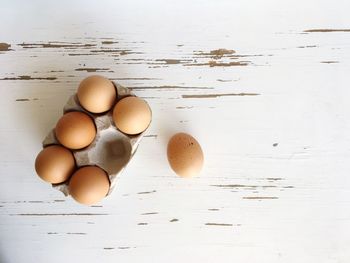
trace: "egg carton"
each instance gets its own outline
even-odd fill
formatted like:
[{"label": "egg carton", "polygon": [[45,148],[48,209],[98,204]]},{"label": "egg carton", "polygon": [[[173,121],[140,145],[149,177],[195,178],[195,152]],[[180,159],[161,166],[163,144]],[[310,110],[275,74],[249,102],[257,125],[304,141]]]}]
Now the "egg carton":
[{"label": "egg carton", "polygon": [[[75,159],[77,168],[90,165],[95,165],[103,169],[108,175],[110,183],[110,188],[107,196],[112,192],[116,184],[117,178],[123,171],[135,153],[142,138],[144,133],[136,135],[128,135],[123,133],[116,128],[113,119],[113,106],[107,113],[99,114],[93,114],[87,111],[80,105],[76,94],[74,94],[69,99],[63,109],[63,114],[73,111],[79,111],[88,114],[94,121],[96,128],[96,135],[94,140],[90,145],[85,148],[77,150],[71,150]],[[122,99],[129,96],[135,96],[129,89],[124,87],[117,83],[113,82],[117,92],[117,102]],[[43,141],[43,147],[55,144],[61,145],[55,135],[54,129],[53,128]],[[69,195],[68,181],[58,184],[52,184],[52,187],[62,192],[67,196]]]}]

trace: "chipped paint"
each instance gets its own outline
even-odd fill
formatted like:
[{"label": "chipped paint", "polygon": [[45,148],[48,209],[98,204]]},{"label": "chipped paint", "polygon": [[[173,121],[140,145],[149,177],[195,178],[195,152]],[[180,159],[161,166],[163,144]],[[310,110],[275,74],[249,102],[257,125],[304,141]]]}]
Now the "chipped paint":
[{"label": "chipped paint", "polygon": [[201,66],[218,67],[223,67],[240,66],[245,66],[249,65],[250,62],[249,61],[235,62],[237,61],[229,62],[219,62],[211,60],[211,61],[204,63],[194,63],[184,64],[184,66]]},{"label": "chipped paint", "polygon": [[137,52],[129,50],[124,50],[120,52],[121,57],[122,55],[137,54],[143,54],[143,52]]},{"label": "chipped paint", "polygon": [[157,61],[164,62],[166,64],[179,64],[183,62],[182,60],[178,59],[158,59],[154,60]]},{"label": "chipped paint", "polygon": [[118,43],[120,43],[116,41],[106,40],[104,41],[103,41],[100,43],[108,45]]},{"label": "chipped paint", "polygon": [[150,212],[146,213],[142,213],[141,215],[154,215],[159,213],[157,212]]},{"label": "chipped paint", "polygon": [[0,80],[55,80],[58,78],[54,77],[32,77],[28,75],[20,75],[22,76],[14,77],[9,77],[1,78]]},{"label": "chipped paint", "polygon": [[235,53],[237,52],[233,50],[223,49],[225,48],[221,48],[219,49],[210,51],[210,53],[209,53],[214,59],[218,59],[223,57],[225,55],[230,55]]},{"label": "chipped paint", "polygon": [[152,59],[148,59],[134,58],[126,58],[125,61],[143,61],[141,62],[146,61],[154,61]]},{"label": "chipped paint", "polygon": [[222,67],[239,66],[247,66],[249,62],[248,61],[242,62],[228,62],[226,63],[224,62],[210,61],[206,64],[207,63],[204,63],[205,65],[209,65],[211,67]]},{"label": "chipped paint", "polygon": [[206,226],[233,226],[233,224],[225,223],[205,223]]},{"label": "chipped paint", "polygon": [[234,81],[229,79],[227,80],[221,79],[217,79],[217,81],[222,82],[231,82]]},{"label": "chipped paint", "polygon": [[308,30],[304,30],[303,32],[307,33],[322,32],[350,32],[350,29],[310,29]]},{"label": "chipped paint", "polygon": [[328,64],[332,64],[339,63],[339,61],[321,61],[320,63]]},{"label": "chipped paint", "polygon": [[90,56],[97,55],[99,54],[89,53],[68,53],[68,56]]},{"label": "chipped paint", "polygon": [[226,55],[231,55],[236,53],[236,51],[232,50],[225,49],[223,48],[219,48],[221,49],[212,50],[208,52],[204,52],[202,51],[196,52],[195,50],[195,55],[205,56],[209,56],[213,59],[219,59]]},{"label": "chipped paint", "polygon": [[32,48],[85,48],[94,47],[97,45],[95,44],[87,44],[79,43],[61,42],[57,42],[39,43],[23,43],[25,42],[18,44],[17,45],[27,49]]},{"label": "chipped paint", "polygon": [[192,61],[191,59],[156,59],[153,61],[160,62],[164,62],[162,63],[145,63],[148,64],[154,64],[152,65],[157,64],[155,65],[160,64],[166,64],[171,65],[178,64],[182,64]]},{"label": "chipped paint", "polygon": [[[236,54],[236,51],[227,49],[218,49],[207,52],[201,51],[193,51],[195,57],[193,61],[189,63],[183,63],[183,66],[199,66],[220,67],[243,66],[253,65],[251,61],[241,61],[237,59],[248,57],[272,56],[272,54],[246,54],[240,55],[242,54]],[[223,59],[230,60],[235,60],[229,62],[221,60]],[[211,59],[208,61],[203,61],[203,59]]]},{"label": "chipped paint", "polygon": [[221,94],[200,94],[186,95],[182,95],[182,98],[213,98],[229,96],[256,96],[261,95],[258,93],[225,93]]},{"label": "chipped paint", "polygon": [[139,192],[136,194],[149,194],[157,192],[155,191],[157,190],[153,190],[151,191]]},{"label": "chipped paint", "polygon": [[75,69],[75,71],[79,71],[94,72],[104,72],[110,70],[109,68],[79,68]]},{"label": "chipped paint", "polygon": [[[151,178],[129,177],[138,185],[132,189],[121,189],[120,196],[124,204],[122,211],[108,211],[109,201],[103,203],[104,208],[80,207],[68,198],[63,200],[51,200],[64,195],[52,194],[42,198],[44,203],[36,202],[41,196],[29,191],[34,182],[26,180],[27,191],[19,197],[10,193],[0,202],[4,228],[21,232],[24,240],[35,249],[36,241],[61,242],[65,237],[76,241],[77,252],[117,261],[124,258],[141,261],[146,252],[163,242],[168,249],[159,251],[163,259],[170,250],[183,251],[184,230],[189,230],[188,241],[204,260],[211,256],[218,261],[228,260],[234,246],[238,248],[234,255],[241,258],[255,251],[257,262],[261,256],[270,262],[295,255],[287,252],[304,252],[292,241],[303,239],[303,230],[311,228],[309,222],[301,226],[301,231],[291,231],[291,238],[284,238],[278,231],[285,226],[285,216],[279,214],[285,205],[292,212],[296,200],[319,205],[321,214],[334,198],[326,190],[332,188],[344,188],[344,182],[328,178],[333,167],[329,166],[321,180],[303,180],[304,174],[317,175],[316,165],[327,157],[330,163],[348,152],[340,141],[316,147],[308,126],[298,125],[296,134],[284,132],[291,123],[286,122],[286,127],[278,125],[279,110],[296,120],[303,115],[290,113],[283,103],[291,96],[309,98],[327,112],[323,97],[315,96],[315,87],[304,88],[289,82],[282,88],[277,85],[285,72],[304,73],[296,76],[295,83],[322,83],[322,74],[331,80],[341,76],[335,73],[346,71],[347,61],[342,55],[347,54],[347,33],[299,33],[311,25],[321,25],[323,12],[319,12],[301,24],[294,29],[285,23],[278,28],[283,34],[277,36],[275,28],[262,28],[262,32],[235,30],[235,26],[222,29],[222,23],[215,23],[194,5],[186,6],[186,14],[178,22],[182,25],[191,25],[191,30],[184,32],[160,30],[167,35],[160,42],[147,32],[144,20],[131,18],[133,22],[140,20],[132,32],[117,25],[130,23],[128,16],[115,14],[114,25],[103,27],[91,16],[73,21],[72,34],[64,34],[65,27],[54,27],[60,32],[49,32],[49,26],[35,18],[35,25],[18,26],[18,30],[33,28],[38,34],[32,37],[23,35],[29,43],[42,36],[48,39],[52,35],[57,40],[97,44],[93,47],[21,47],[21,31],[3,37],[3,41],[11,44],[14,51],[0,52],[3,59],[3,69],[0,78],[28,75],[32,77],[58,77],[54,80],[12,80],[2,83],[5,102],[16,109],[14,116],[21,121],[23,110],[31,120],[3,127],[4,137],[21,134],[25,128],[42,132],[46,122],[52,122],[52,116],[60,115],[62,111],[50,102],[58,96],[62,99],[75,91],[81,79],[90,73],[86,70],[75,71],[76,68],[110,68],[116,73],[103,73],[125,86],[135,86],[134,92],[142,98],[149,98],[155,117],[154,130],[149,132],[144,143],[148,146],[156,142],[163,143],[170,131],[156,124],[164,121],[183,130],[210,128],[215,132],[217,127],[207,124],[211,120],[226,127],[224,133],[243,138],[240,144],[247,148],[237,152],[235,141],[219,140],[226,148],[217,150],[214,144],[207,145],[208,160],[225,165],[215,174],[215,167],[209,167],[208,178],[201,177],[192,182],[181,182],[168,176],[165,168]],[[3,160],[5,170],[17,165],[21,166],[17,173],[26,173],[25,164],[18,154],[11,154]],[[324,248],[330,243],[326,240],[321,244],[310,243],[315,261],[328,256]],[[221,7],[214,12],[221,14],[231,26],[240,22],[232,7],[223,13]],[[345,224],[342,215],[337,214],[331,217],[322,217],[319,225],[314,227],[321,229],[325,222],[329,225]],[[10,242],[3,257],[10,258],[6,251],[21,250],[22,242]],[[109,213],[102,217],[79,215],[62,217],[61,213],[81,213]],[[11,216],[18,213],[59,213],[59,216]],[[124,230],[115,228],[109,232],[108,223],[122,222],[129,218]],[[142,51],[142,55],[128,53],[133,51],[103,52],[90,52],[90,50],[119,49]],[[288,222],[299,222],[301,209],[296,209],[288,218]],[[255,238],[272,234],[282,237],[282,244],[276,244],[268,238]],[[299,160],[289,157],[295,149],[308,152]],[[141,160],[140,167],[149,162],[157,167],[157,155]],[[211,184],[240,184],[245,186],[236,188],[212,187]],[[292,11],[280,4],[277,8],[288,17],[294,16]],[[220,46],[237,52],[232,53],[214,54]],[[230,93],[256,92],[255,97],[241,97]],[[324,85],[318,85],[321,94],[334,94]],[[245,43],[251,35],[259,41],[251,46]],[[193,32],[201,32],[207,28],[208,33],[198,39]],[[195,259],[199,255],[185,255],[178,252],[178,257]],[[208,55],[194,55],[193,49],[202,49]],[[248,63],[247,66],[227,66],[229,62]],[[338,85],[337,93],[347,93],[345,85]],[[268,104],[263,115],[255,109]],[[98,227],[105,231],[105,235],[93,234]],[[309,192],[323,192],[317,200]],[[160,213],[155,215],[139,215],[152,210]],[[5,231],[2,239],[11,238],[11,232]],[[45,249],[43,256],[50,258],[53,254]],[[207,203],[199,201],[198,196],[206,196]],[[192,90],[190,86],[213,87],[210,89],[196,88]],[[86,235],[65,234],[86,231]],[[199,239],[208,235],[214,237],[204,241]],[[161,21],[168,18],[162,16],[152,19]],[[312,148],[303,149],[304,143],[309,143]],[[182,95],[199,97],[186,100]],[[286,19],[274,16],[277,23]],[[195,15],[201,22],[192,23]],[[343,4],[337,4],[332,10],[341,8]],[[243,15],[251,15],[249,7]],[[195,119],[203,115],[207,121]],[[164,196],[169,202],[159,202]],[[236,227],[240,221],[245,228]],[[208,63],[202,66],[185,65]],[[183,200],[194,200],[183,205]],[[303,107],[294,107],[298,113]],[[161,133],[155,134],[158,128],[162,128]],[[95,36],[112,36],[103,39]],[[27,202],[12,203],[21,199]],[[147,44],[140,44],[143,37]],[[300,133],[304,140],[297,140]],[[81,228],[74,228],[79,221]],[[267,57],[270,51],[275,57]],[[271,220],[276,216],[283,220]],[[265,169],[272,164],[274,169]],[[14,182],[22,177],[13,177]],[[135,241],[135,232],[140,238]],[[165,115],[168,109],[171,117]],[[343,119],[337,118],[335,124]],[[338,84],[345,78],[339,78]]]},{"label": "chipped paint", "polygon": [[114,53],[119,54],[123,53],[123,54],[125,53],[126,55],[126,52],[132,52],[132,50],[118,49],[99,49],[97,50],[90,50],[91,53]]},{"label": "chipped paint", "polygon": [[190,109],[194,107],[192,106],[180,106],[176,107],[176,109]]}]

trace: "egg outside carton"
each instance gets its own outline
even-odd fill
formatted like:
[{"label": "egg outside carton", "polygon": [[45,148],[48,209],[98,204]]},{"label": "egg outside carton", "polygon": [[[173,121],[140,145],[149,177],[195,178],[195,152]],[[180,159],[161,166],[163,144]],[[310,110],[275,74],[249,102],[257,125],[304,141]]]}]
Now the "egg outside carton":
[{"label": "egg outside carton", "polygon": [[[116,184],[118,176],[122,173],[129,162],[132,158],[136,151],[145,131],[135,136],[127,135],[118,130],[114,124],[113,117],[113,111],[114,105],[108,112],[101,114],[93,114],[87,111],[80,105],[76,94],[74,94],[69,99],[63,109],[63,114],[73,111],[79,111],[88,114],[94,121],[96,128],[96,135],[94,141],[88,146],[82,149],[76,150],[71,150],[74,156],[77,168],[90,165],[95,165],[103,169],[108,175],[110,183],[110,188],[107,196],[112,192]],[[113,82],[117,92],[117,102],[122,99],[129,96],[135,96],[129,89],[124,87],[117,83]],[[43,141],[43,147],[55,144],[61,145],[56,138],[54,129],[53,128]],[[68,180],[66,182],[58,184],[52,184],[52,187],[64,193],[65,197],[69,195]]]}]

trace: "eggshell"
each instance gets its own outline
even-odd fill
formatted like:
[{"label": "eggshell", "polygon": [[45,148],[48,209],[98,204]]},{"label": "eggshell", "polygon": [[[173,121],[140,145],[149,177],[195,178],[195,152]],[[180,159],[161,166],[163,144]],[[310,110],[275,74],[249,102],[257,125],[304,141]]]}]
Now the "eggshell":
[{"label": "eggshell", "polygon": [[117,95],[116,90],[112,82],[108,79],[104,77],[96,75],[94,75],[86,78],[81,82],[78,89],[77,94],[78,99],[83,108],[90,112],[95,113],[100,113],[105,112],[111,109],[116,100]]},{"label": "eggshell", "polygon": [[84,166],[86,167],[79,168],[72,176],[69,183],[69,191],[73,198],[78,202],[82,204],[89,205],[94,204],[98,202],[104,198],[107,194],[109,190],[110,183],[107,176],[106,172],[100,168],[96,166]]},{"label": "eggshell", "polygon": [[175,173],[182,177],[191,177],[195,176],[199,174],[202,168],[204,160],[203,153],[201,147],[195,138],[188,134],[184,133],[177,133],[170,139],[168,143],[167,154],[169,163],[171,167]]},{"label": "eggshell", "polygon": [[52,145],[43,149],[38,155],[35,161],[35,169],[40,178],[47,182],[54,184],[62,183],[62,182],[66,181],[73,172],[75,168],[75,163],[73,155],[69,150],[61,146],[57,145]]},{"label": "eggshell", "polygon": [[118,129],[124,133],[131,135],[139,134],[146,130],[149,125],[151,121],[152,115],[150,108],[147,103],[147,102],[142,99],[135,97],[130,96],[123,99],[118,102],[115,106],[113,112],[113,119],[115,124]]},{"label": "eggshell", "polygon": [[[92,143],[86,147],[81,149],[72,150],[75,160],[77,168],[88,166],[97,166],[104,170],[107,173],[110,184],[108,195],[117,187],[120,178],[127,165],[137,151],[139,144],[143,138],[143,133],[135,135],[128,135],[118,130],[114,123],[112,114],[113,110],[111,110],[102,114],[93,114],[86,111],[78,101],[77,94],[73,94],[64,106],[63,111],[64,114],[71,112],[82,112],[88,114],[93,120],[96,127],[96,135]],[[114,82],[113,81],[119,101],[126,97],[135,96],[128,88],[124,87],[118,83]],[[47,135],[43,141],[43,147],[47,147],[54,144],[60,144],[55,133],[55,129],[52,129]],[[53,188],[60,191],[66,196],[70,196],[69,187],[69,180],[59,184],[52,184]]]},{"label": "eggshell", "polygon": [[87,146],[94,140],[96,133],[96,129],[93,121],[87,114],[77,111],[69,112],[63,115],[59,120],[56,126],[55,130],[55,134],[59,142],[66,147],[72,149],[79,149],[83,148]]}]

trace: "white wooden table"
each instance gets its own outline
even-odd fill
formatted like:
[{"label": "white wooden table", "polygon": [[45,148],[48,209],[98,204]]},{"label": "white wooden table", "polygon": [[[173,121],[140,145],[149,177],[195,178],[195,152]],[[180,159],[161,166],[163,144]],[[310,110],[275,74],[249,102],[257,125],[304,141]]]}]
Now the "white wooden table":
[{"label": "white wooden table", "polygon": [[[350,1],[279,1],[275,0],[259,1],[159,1],[5,1],[0,4],[0,178],[0,263],[27,262],[238,262],[344,263],[350,261],[350,119],[349,87],[350,53]],[[62,107],[82,79],[90,74],[102,74],[132,89],[135,93],[148,101],[153,111],[153,121],[134,158],[119,180],[117,189],[100,204],[89,207],[81,206],[50,187],[36,176],[33,164],[45,135],[55,124],[62,112]],[[177,131],[189,132],[199,140],[205,153],[205,167],[200,177],[188,180],[179,178],[170,170],[166,157],[166,144],[170,136]]]}]

